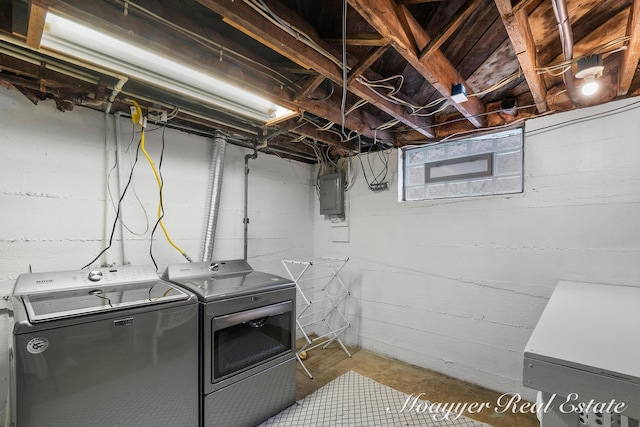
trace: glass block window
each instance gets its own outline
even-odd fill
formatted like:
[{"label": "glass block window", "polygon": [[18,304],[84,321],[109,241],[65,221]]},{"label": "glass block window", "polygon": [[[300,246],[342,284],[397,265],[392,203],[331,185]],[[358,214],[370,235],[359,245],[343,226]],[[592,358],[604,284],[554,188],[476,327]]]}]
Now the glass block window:
[{"label": "glass block window", "polygon": [[408,201],[519,193],[523,191],[523,137],[522,128],[509,131],[458,141],[405,149],[401,158],[403,174],[401,189],[403,193],[401,200]]}]

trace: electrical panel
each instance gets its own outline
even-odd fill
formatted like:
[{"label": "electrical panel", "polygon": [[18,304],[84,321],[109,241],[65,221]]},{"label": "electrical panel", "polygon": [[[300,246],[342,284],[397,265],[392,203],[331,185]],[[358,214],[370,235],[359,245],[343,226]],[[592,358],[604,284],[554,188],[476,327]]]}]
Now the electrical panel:
[{"label": "electrical panel", "polygon": [[342,173],[335,173],[333,174],[327,174],[319,177],[319,190],[320,212],[321,215],[344,215],[344,177]]}]

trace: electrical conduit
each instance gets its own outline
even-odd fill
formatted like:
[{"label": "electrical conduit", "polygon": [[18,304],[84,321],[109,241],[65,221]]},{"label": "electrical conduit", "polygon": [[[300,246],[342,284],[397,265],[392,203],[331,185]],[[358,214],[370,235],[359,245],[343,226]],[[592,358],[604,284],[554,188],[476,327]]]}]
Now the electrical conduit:
[{"label": "electrical conduit", "polygon": [[[566,0],[552,0],[553,9],[555,14],[562,46],[563,54],[565,61],[570,61],[573,57],[573,35],[571,26],[568,15]],[[563,78],[569,98],[575,106],[580,107],[582,103],[581,97],[576,86],[574,74],[570,66],[563,74]]]}]

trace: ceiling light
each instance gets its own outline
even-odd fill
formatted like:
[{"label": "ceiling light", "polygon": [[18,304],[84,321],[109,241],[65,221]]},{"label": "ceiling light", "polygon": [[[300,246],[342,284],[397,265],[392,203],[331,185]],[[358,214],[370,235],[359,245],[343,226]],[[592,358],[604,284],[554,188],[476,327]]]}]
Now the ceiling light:
[{"label": "ceiling light", "polygon": [[259,96],[214,77],[178,63],[161,55],[123,41],[48,12],[41,42],[42,47],[60,52],[146,82],[167,90],[219,107],[227,111],[264,122],[270,122],[295,113]]},{"label": "ceiling light", "polygon": [[581,88],[583,95],[590,96],[596,93],[600,87],[597,78],[601,76],[604,69],[602,55],[597,54],[588,57],[582,58],[578,61],[578,71],[576,74],[576,78],[581,78],[585,80]]},{"label": "ceiling light", "polygon": [[581,86],[581,90],[582,94],[586,96],[590,96],[594,94],[598,91],[599,87],[599,83],[594,76],[588,76],[586,77],[585,77],[583,85]]}]

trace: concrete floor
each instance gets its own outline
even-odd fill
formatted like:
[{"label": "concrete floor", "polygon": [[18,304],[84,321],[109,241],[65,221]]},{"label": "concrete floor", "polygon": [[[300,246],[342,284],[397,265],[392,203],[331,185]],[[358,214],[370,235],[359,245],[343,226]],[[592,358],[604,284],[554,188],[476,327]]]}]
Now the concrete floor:
[{"label": "concrete floor", "polygon": [[[313,376],[313,380],[309,378],[301,366],[297,363],[297,385],[296,400],[299,400],[350,370],[410,395],[424,393],[424,399],[434,402],[446,403],[469,402],[490,402],[494,405],[501,393],[496,392],[422,368],[375,354],[365,350],[353,347],[348,347],[352,357],[348,357],[338,344],[333,343],[327,349],[317,348],[309,351],[304,363]],[[540,427],[535,414],[518,414],[511,413],[499,414],[493,408],[477,413],[463,415],[497,427]]]}]

